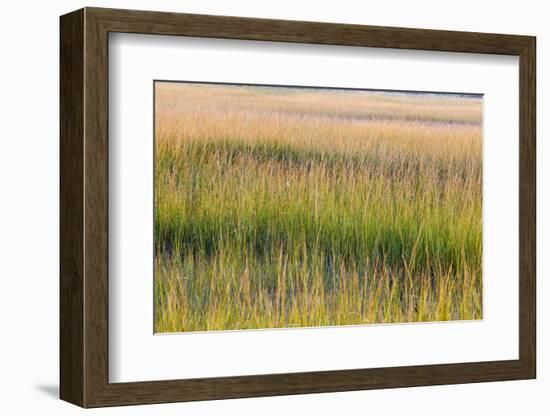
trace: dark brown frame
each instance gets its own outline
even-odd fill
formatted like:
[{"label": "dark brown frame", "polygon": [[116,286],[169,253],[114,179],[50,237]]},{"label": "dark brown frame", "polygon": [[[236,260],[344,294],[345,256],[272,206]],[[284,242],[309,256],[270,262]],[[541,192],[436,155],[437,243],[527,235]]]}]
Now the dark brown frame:
[{"label": "dark brown frame", "polygon": [[[83,407],[90,407],[280,395],[525,379],[536,378],[536,253],[536,181],[535,172],[536,42],[535,37],[306,22],[91,8],[86,8],[62,16],[60,20],[60,62],[61,72],[60,109],[61,115],[60,194],[60,395],[62,399]],[[109,383],[108,376],[108,63],[108,36],[109,32],[118,32],[357,46],[511,55],[519,56],[520,75],[519,132],[520,179],[519,260],[519,359],[515,360],[281,374],[126,383]]]}]

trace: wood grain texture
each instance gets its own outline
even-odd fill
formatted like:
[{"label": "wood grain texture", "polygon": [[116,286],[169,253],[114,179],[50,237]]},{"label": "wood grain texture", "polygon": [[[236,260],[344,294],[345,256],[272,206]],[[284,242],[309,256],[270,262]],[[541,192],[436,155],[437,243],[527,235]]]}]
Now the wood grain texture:
[{"label": "wood grain texture", "polygon": [[86,11],[108,31],[117,32],[216,38],[240,39],[287,42],[408,49],[518,55],[529,42],[529,37],[482,33],[449,31],[400,28],[346,24],[342,24],[249,18],[222,16],[200,15],[160,12],[119,10],[115,9],[87,8]]},{"label": "wood grain texture", "polygon": [[519,316],[520,326],[519,334],[520,340],[520,359],[529,370],[531,377],[536,378],[536,41],[533,37],[520,54],[520,102],[519,106],[520,122],[519,165],[520,169],[519,194],[519,236],[520,240],[519,244],[520,318]]},{"label": "wood grain texture", "polygon": [[[61,17],[61,395],[63,399],[84,407],[89,407],[296,394],[534,378],[536,373],[535,296],[535,201],[535,41],[534,37],[305,22],[89,8]],[[520,237],[520,355],[519,360],[351,370],[127,383],[108,383],[108,62],[108,32],[117,32],[357,46],[516,55],[520,57]]]},{"label": "wood grain texture", "polygon": [[78,11],[61,19],[60,26],[60,190],[60,398],[79,405],[84,405],[83,379],[85,372],[83,356],[84,342],[84,323],[83,306],[84,302],[83,277],[84,234],[83,223],[83,206],[84,186],[83,182],[84,160],[83,154],[84,124],[84,80],[83,76],[84,62],[84,11]]},{"label": "wood grain texture", "polygon": [[86,365],[85,382],[85,405],[95,402],[108,380],[108,33],[100,27],[100,22],[86,11],[85,56],[86,65],[84,69],[85,87],[85,114],[84,149],[85,167],[84,180],[85,186],[84,207],[85,213],[84,228],[85,232],[84,285],[86,297],[85,302],[85,361]]}]

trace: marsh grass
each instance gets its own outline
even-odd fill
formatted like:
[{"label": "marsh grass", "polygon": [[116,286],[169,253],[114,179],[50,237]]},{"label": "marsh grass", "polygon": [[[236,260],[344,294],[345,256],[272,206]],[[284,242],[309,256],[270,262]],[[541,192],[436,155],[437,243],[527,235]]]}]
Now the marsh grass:
[{"label": "marsh grass", "polygon": [[167,332],[476,319],[482,316],[482,251],[481,196],[482,174],[481,100],[454,96],[398,95],[307,90],[156,83],[155,182],[155,332]]}]

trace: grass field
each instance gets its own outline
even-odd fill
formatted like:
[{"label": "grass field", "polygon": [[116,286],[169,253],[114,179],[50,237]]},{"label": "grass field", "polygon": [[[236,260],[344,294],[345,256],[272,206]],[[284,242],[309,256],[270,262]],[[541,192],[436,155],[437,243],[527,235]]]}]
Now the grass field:
[{"label": "grass field", "polygon": [[482,100],[478,97],[425,94],[391,94],[378,92],[164,83],[155,83],[155,332],[170,332],[481,319],[482,310]]}]

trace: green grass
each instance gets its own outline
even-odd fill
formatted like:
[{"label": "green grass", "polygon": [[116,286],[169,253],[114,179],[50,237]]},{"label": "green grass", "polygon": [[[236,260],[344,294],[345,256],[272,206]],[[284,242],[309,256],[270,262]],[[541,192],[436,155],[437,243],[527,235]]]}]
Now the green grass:
[{"label": "green grass", "polygon": [[389,130],[386,137],[370,137],[365,148],[365,136],[357,134],[342,138],[344,146],[332,146],[330,141],[303,139],[302,131],[284,130],[280,140],[262,137],[262,129],[255,124],[247,125],[258,130],[253,137],[230,137],[215,122],[209,134],[198,137],[185,130],[163,128],[157,133],[155,169],[155,243],[156,247],[155,304],[155,332],[161,332],[311,326],[469,319],[481,319],[482,305],[481,257],[482,253],[480,137],[468,131],[463,138],[456,138],[455,126],[437,127],[445,139],[426,136],[435,149],[437,140],[455,152],[431,151],[428,143],[408,138],[396,147],[400,138]]}]

